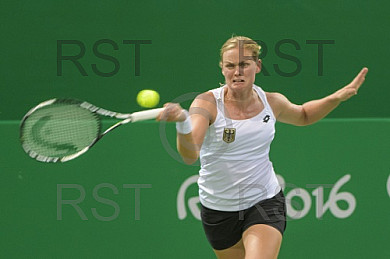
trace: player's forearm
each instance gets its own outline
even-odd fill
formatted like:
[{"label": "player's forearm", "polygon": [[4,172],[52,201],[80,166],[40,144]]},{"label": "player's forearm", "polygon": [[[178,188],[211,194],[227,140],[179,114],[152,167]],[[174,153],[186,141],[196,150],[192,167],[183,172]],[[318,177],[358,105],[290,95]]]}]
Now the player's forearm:
[{"label": "player's forearm", "polygon": [[341,102],[341,100],[334,94],[333,94],[324,98],[317,100],[310,101],[302,105],[304,119],[303,120],[303,125],[309,125],[314,123],[320,120],[325,117],[338,106]]},{"label": "player's forearm", "polygon": [[192,133],[187,134],[183,134],[177,133],[177,149],[183,160],[186,164],[192,164],[196,162],[199,156],[199,150],[198,145],[195,144],[192,135]]}]

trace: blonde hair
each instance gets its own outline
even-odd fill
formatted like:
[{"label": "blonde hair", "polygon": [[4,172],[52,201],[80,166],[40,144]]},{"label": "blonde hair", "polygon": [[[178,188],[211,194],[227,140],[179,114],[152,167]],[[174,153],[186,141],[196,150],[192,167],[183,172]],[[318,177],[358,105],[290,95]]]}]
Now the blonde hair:
[{"label": "blonde hair", "polygon": [[257,42],[248,37],[242,36],[233,36],[225,42],[222,47],[220,51],[220,64],[222,63],[223,59],[223,53],[227,51],[233,49],[237,47],[243,47],[246,49],[251,51],[253,59],[256,61],[258,60],[258,57],[260,53],[261,47]]}]

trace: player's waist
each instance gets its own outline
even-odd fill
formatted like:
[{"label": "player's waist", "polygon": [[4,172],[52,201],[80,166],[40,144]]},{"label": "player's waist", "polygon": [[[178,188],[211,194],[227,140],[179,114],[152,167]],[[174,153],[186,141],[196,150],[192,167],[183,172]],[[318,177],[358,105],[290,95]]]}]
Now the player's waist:
[{"label": "player's waist", "polygon": [[210,182],[202,182],[201,177],[199,180],[199,195],[201,203],[205,206],[214,209],[224,211],[236,211],[245,209],[260,201],[274,196],[280,189],[279,185],[275,177],[270,177],[267,182],[262,182],[242,183],[235,185],[214,186],[210,187]]}]

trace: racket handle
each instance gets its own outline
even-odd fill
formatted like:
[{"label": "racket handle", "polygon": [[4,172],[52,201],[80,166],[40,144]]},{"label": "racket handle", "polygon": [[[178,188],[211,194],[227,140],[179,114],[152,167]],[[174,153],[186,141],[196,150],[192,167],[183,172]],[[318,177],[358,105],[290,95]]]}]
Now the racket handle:
[{"label": "racket handle", "polygon": [[146,111],[135,112],[131,114],[131,122],[133,122],[147,120],[156,118],[165,108],[156,108],[158,109],[144,110]]}]

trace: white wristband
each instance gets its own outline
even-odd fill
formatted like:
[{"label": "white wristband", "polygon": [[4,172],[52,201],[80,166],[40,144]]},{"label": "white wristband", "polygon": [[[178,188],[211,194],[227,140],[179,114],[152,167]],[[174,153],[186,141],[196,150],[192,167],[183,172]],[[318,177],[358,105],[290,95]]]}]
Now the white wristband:
[{"label": "white wristband", "polygon": [[181,122],[176,122],[176,129],[178,133],[186,135],[192,132],[192,128],[191,117],[189,115],[188,111],[187,111],[183,109],[183,113],[184,112],[186,116],[186,120],[185,120]]}]

